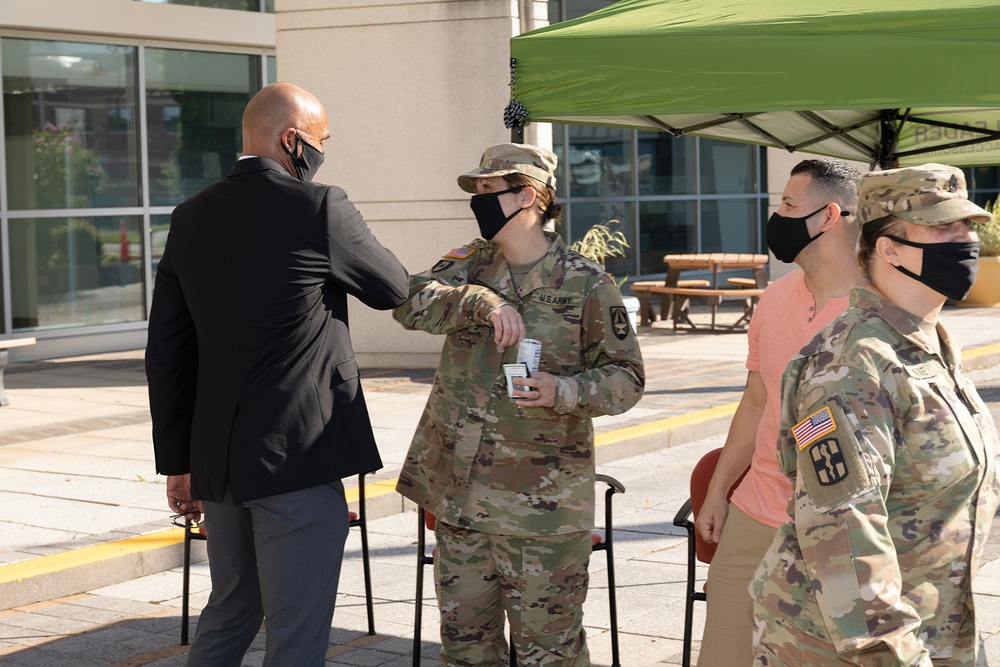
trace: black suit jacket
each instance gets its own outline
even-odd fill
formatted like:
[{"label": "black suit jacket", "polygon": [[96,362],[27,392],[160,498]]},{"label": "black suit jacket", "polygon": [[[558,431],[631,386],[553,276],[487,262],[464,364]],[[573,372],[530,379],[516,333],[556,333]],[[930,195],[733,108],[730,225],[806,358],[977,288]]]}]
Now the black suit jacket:
[{"label": "black suit jacket", "polygon": [[342,189],[298,181],[270,158],[250,158],[239,161],[227,176],[181,204],[173,211],[168,239],[156,275],[145,356],[157,473],[191,474],[193,498],[221,502],[227,481],[237,502],[298,490],[382,467],[361,388],[348,328],[347,295],[353,295],[372,308],[391,309],[407,298],[407,271],[375,238]]}]

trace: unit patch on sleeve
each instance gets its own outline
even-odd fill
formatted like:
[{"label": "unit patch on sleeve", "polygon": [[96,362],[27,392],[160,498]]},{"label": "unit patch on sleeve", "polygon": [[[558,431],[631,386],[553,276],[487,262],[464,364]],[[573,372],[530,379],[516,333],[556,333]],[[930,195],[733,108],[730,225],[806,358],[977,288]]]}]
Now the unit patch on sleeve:
[{"label": "unit patch on sleeve", "polygon": [[848,470],[846,461],[838,442],[835,438],[827,438],[812,445],[808,452],[816,473],[818,482],[822,486],[831,486],[841,481],[847,477]]},{"label": "unit patch on sleeve", "polygon": [[805,498],[799,498],[797,502],[808,501],[817,513],[830,512],[876,489],[880,477],[871,473],[862,450],[869,443],[860,441],[851,428],[852,421],[837,401],[830,401],[793,427],[795,441],[798,446],[797,455],[797,471],[805,491]]},{"label": "unit patch on sleeve", "polygon": [[610,306],[610,316],[613,332],[616,338],[620,340],[624,340],[628,337],[631,327],[625,306]]},{"label": "unit patch on sleeve", "polygon": [[442,256],[443,259],[465,259],[476,251],[472,248],[466,247],[454,248]]},{"label": "unit patch on sleeve", "polygon": [[453,260],[449,260],[441,259],[432,267],[431,272],[438,272],[446,269],[454,265],[455,262]]},{"label": "unit patch on sleeve", "polygon": [[830,407],[826,406],[808,416],[793,427],[791,431],[795,441],[800,451],[823,436],[836,431],[837,425],[833,417]]}]

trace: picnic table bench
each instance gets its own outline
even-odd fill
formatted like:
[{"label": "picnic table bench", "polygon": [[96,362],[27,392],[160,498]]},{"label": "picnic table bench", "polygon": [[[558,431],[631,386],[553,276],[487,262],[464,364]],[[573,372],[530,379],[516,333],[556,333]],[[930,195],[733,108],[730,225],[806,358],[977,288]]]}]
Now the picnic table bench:
[{"label": "picnic table bench", "polygon": [[[718,253],[699,254],[669,254],[664,256],[667,272],[664,281],[638,281],[631,286],[632,292],[640,301],[641,326],[648,326],[657,318],[652,307],[652,295],[659,295],[661,318],[673,318],[674,330],[683,325],[695,329],[699,328],[689,317],[690,298],[704,298],[711,307],[712,316],[710,330],[717,330],[716,318],[718,305],[724,300],[742,300],[746,302],[743,315],[733,324],[725,327],[729,330],[738,330],[750,320],[757,302],[768,282],[766,267],[768,256],[760,254]],[[730,269],[752,269],[754,278],[731,278],[727,280],[728,287],[718,287],[719,271]],[[680,275],[683,270],[711,270],[711,280],[681,280]]]},{"label": "picnic table bench", "polygon": [[9,356],[8,349],[11,348],[32,345],[36,344],[36,339],[32,337],[20,338],[0,339],[0,407],[10,405],[5,393],[3,375],[7,365]]}]

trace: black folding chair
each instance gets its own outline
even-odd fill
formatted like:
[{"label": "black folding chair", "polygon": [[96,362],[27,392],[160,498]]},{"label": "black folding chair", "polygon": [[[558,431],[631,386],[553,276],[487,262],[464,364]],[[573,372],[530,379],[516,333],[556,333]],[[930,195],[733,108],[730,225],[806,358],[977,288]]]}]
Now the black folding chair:
[{"label": "black folding chair", "polygon": [[[365,489],[365,472],[358,476],[358,512],[349,511],[349,527],[360,528],[368,626],[368,635],[375,635],[373,601],[366,516]],[[208,536],[203,526],[188,520],[182,525],[185,529],[183,555],[182,617],[181,622],[181,645],[187,645],[189,641],[189,608],[190,584],[191,542],[195,540],[207,540]]]}]

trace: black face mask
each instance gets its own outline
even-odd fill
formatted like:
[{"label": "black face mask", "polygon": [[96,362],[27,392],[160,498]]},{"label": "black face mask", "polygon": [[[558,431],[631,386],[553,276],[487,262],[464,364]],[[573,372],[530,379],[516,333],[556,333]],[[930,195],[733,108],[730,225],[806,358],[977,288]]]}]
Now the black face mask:
[{"label": "black face mask", "polygon": [[967,296],[976,278],[980,245],[978,241],[970,242],[919,243],[890,235],[886,236],[898,243],[924,250],[920,274],[916,274],[902,266],[894,267],[899,271],[951,299],[962,300]]},{"label": "black face mask", "polygon": [[318,170],[325,160],[325,154],[308,143],[296,135],[296,149],[300,143],[302,146],[301,156],[296,156],[295,152],[289,150],[282,141],[282,146],[291,159],[296,169],[298,177],[302,182],[308,182],[312,180]]},{"label": "black face mask", "polygon": [[470,199],[470,206],[477,220],[482,237],[488,241],[492,240],[509,221],[524,210],[519,208],[509,216],[505,216],[498,197],[503,194],[520,192],[525,186],[520,186],[501,191],[474,195]]},{"label": "black face mask", "polygon": [[[768,247],[778,260],[790,264],[803,249],[823,233],[810,238],[806,220],[825,209],[828,204],[805,216],[796,218],[783,216],[777,213],[771,214],[766,227],[766,239]],[[842,211],[841,215],[850,215]]]}]

